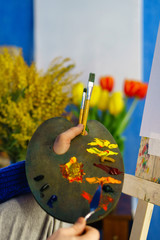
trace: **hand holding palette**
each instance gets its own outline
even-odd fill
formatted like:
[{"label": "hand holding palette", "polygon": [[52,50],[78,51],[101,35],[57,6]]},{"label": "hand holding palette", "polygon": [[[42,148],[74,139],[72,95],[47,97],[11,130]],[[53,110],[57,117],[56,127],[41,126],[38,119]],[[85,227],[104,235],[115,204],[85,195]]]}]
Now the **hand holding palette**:
[{"label": "hand holding palette", "polygon": [[123,174],[124,170],[123,161],[117,145],[109,132],[102,124],[97,121],[88,121],[87,125],[89,132],[87,136],[80,135],[72,140],[69,150],[64,154],[58,155],[53,152],[53,145],[56,138],[59,134],[74,126],[73,124],[64,118],[53,118],[44,122],[35,132],[29,144],[27,153],[26,164],[26,173],[29,185],[34,196],[37,201],[44,210],[51,215],[56,218],[63,221],[73,223],[81,216],[85,216],[90,210],[90,203],[94,194],[98,186],[102,185],[102,191],[99,205],[96,211],[88,220],[89,223],[99,220],[105,216],[114,208],[118,201],[121,193],[124,175]]}]

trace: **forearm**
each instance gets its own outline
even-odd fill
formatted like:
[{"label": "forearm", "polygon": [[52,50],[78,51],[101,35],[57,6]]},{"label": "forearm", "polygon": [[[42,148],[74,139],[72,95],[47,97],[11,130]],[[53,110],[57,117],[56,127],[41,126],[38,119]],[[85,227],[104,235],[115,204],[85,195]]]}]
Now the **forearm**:
[{"label": "forearm", "polygon": [[10,166],[0,169],[0,203],[4,202],[12,198],[22,194],[29,193],[30,191],[26,177],[25,170],[25,161],[22,161],[15,164],[11,164]]}]

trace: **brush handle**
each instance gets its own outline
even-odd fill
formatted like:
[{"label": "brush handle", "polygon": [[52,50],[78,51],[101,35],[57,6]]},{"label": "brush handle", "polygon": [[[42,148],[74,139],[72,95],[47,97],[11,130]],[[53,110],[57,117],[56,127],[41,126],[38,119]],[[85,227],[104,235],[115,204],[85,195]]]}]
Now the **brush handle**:
[{"label": "brush handle", "polygon": [[83,109],[80,109],[79,122],[80,125],[82,122],[83,113]]},{"label": "brush handle", "polygon": [[85,135],[85,132],[87,121],[89,110],[89,104],[90,100],[88,98],[85,102],[84,114],[83,115],[82,123],[84,126],[84,128],[82,132],[82,135]]},{"label": "brush handle", "polygon": [[84,217],[86,221],[95,213],[95,210],[90,212]]}]

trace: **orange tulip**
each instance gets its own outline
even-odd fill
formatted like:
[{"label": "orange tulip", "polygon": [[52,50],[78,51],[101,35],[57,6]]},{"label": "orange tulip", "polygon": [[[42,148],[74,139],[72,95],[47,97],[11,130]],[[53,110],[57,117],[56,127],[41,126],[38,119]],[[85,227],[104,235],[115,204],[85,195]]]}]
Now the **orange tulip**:
[{"label": "orange tulip", "polygon": [[102,89],[107,90],[110,92],[112,91],[114,84],[114,78],[110,76],[104,76],[106,77],[101,77],[100,80],[100,84],[102,88]]}]

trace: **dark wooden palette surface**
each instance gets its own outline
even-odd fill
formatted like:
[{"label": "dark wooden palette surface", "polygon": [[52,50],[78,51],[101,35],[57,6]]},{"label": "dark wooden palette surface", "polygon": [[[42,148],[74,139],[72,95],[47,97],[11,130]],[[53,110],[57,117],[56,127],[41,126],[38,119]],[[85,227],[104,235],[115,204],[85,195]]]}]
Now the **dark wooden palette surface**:
[{"label": "dark wooden palette surface", "polygon": [[[99,122],[95,120],[88,121],[87,125],[89,130],[89,132],[87,136],[80,135],[73,139],[69,150],[64,155],[58,155],[53,152],[53,144],[57,136],[73,126],[73,124],[64,118],[53,118],[44,122],[35,132],[28,146],[26,161],[26,173],[29,185],[36,200],[47,213],[62,221],[73,223],[81,216],[85,216],[90,211],[89,203],[100,183],[103,187],[100,204],[96,212],[87,222],[91,223],[101,219],[109,213],[116,205],[119,199],[122,189],[124,174],[124,167],[122,157],[118,148],[110,148],[116,143],[109,131]],[[108,156],[116,161],[115,162],[107,161],[101,163],[101,157],[96,154],[89,152],[91,148],[95,148],[99,151],[111,151],[116,153]],[[110,142],[109,147],[96,145],[90,145],[87,143],[95,143],[95,139],[106,140]],[[119,181],[118,183],[110,183],[111,179],[112,178]],[[104,167],[111,170],[103,170]],[[110,171],[116,169],[118,171]]]}]

